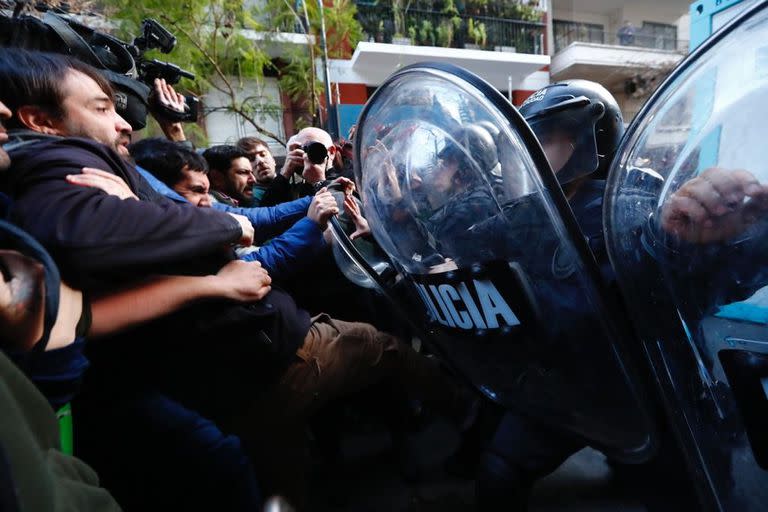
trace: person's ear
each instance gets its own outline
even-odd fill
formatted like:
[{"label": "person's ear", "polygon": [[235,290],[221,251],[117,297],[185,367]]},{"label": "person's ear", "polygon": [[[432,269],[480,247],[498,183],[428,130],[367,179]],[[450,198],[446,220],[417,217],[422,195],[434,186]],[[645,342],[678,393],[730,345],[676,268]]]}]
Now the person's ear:
[{"label": "person's ear", "polygon": [[40,133],[51,135],[65,135],[61,125],[61,120],[47,111],[35,105],[25,105],[17,109],[16,115],[21,124],[33,131]]}]

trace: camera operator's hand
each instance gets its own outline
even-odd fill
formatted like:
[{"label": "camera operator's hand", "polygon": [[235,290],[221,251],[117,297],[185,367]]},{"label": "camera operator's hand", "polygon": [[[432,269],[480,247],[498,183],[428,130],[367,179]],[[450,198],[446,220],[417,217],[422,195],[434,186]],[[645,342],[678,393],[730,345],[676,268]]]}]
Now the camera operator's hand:
[{"label": "camera operator's hand", "polygon": [[240,224],[242,235],[237,244],[247,247],[253,244],[255,234],[253,226],[248,218],[244,216],[232,213],[228,213]]},{"label": "camera operator's hand", "polygon": [[[184,96],[176,92],[172,86],[163,79],[155,79],[153,94],[156,101],[166,108],[183,114],[185,110],[185,100]],[[184,142],[186,138],[181,122],[173,122],[153,113],[153,115],[157,121],[166,137],[173,142]]]},{"label": "camera operator's hand", "polygon": [[121,178],[113,174],[98,169],[85,167],[81,169],[82,174],[72,175],[66,176],[66,181],[71,184],[99,189],[110,195],[116,196],[122,199],[130,199],[137,200],[139,199]]},{"label": "camera operator's hand", "polygon": [[233,260],[219,270],[215,277],[221,288],[223,296],[232,300],[243,302],[251,302],[260,300],[271,291],[271,278],[259,262],[247,262],[240,260]]},{"label": "camera operator's hand", "polygon": [[355,225],[356,231],[350,235],[350,239],[354,240],[360,237],[371,235],[371,231],[367,220],[362,215],[356,200],[353,195],[346,195],[344,202],[345,210]]},{"label": "camera operator's hand", "polygon": [[717,168],[709,168],[696,177],[688,181],[665,201],[660,216],[662,228],[667,232],[687,242],[702,244],[726,241],[740,234],[768,212],[768,186],[763,185],[750,173],[744,170],[732,170]]},{"label": "camera operator's hand", "polygon": [[305,152],[301,149],[301,145],[292,137],[288,142],[287,147],[288,152],[286,156],[285,161],[281,170],[281,174],[288,179],[292,177],[294,173],[303,171]]},{"label": "camera operator's hand", "polygon": [[316,193],[311,202],[307,213],[307,217],[314,221],[320,226],[321,230],[325,230],[328,222],[331,217],[339,213],[339,209],[336,201],[332,194],[326,190],[328,189],[324,187]]}]

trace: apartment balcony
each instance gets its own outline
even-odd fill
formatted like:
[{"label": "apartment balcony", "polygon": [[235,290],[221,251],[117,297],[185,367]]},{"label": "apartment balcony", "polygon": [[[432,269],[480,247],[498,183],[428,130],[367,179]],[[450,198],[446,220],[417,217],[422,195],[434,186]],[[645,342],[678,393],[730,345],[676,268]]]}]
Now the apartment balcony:
[{"label": "apartment balcony", "polygon": [[265,9],[264,2],[251,0],[246,0],[245,5],[253,7],[257,6],[261,9],[256,17],[258,22],[270,30],[260,30],[242,29],[241,34],[252,41],[272,59],[284,57],[297,47],[305,47],[315,44],[315,37],[307,32],[304,26],[296,21],[283,19],[278,21],[272,14]]},{"label": "apartment balcony", "polygon": [[673,34],[655,34],[638,31],[633,34],[608,33],[604,31],[581,27],[571,30],[563,30],[563,26],[554,25],[556,54],[552,58],[550,69],[553,80],[580,78],[595,80],[610,88],[653,69],[668,70],[675,66],[687,52],[689,41],[680,39]]},{"label": "apartment balcony", "polygon": [[306,47],[315,43],[314,36],[292,31],[279,31],[275,32],[259,31],[245,29],[240,33],[247,38],[252,41],[271,58],[283,57],[290,54],[290,51],[297,46]]},{"label": "apartment balcony", "polygon": [[539,22],[506,19],[462,13],[454,14],[437,11],[410,8],[402,12],[395,13],[391,7],[374,4],[357,3],[357,19],[361,24],[369,42],[462,49],[484,50],[522,53],[538,55],[544,54],[544,36],[546,24]]}]

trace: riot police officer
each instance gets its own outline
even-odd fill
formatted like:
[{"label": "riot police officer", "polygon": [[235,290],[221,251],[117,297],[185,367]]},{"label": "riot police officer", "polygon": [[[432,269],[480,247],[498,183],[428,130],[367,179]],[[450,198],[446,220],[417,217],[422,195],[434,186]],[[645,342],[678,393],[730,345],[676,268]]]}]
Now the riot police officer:
[{"label": "riot police officer", "polygon": [[[612,274],[604,245],[602,226],[602,199],[605,186],[604,177],[624,132],[624,123],[618,104],[609,92],[599,84],[583,80],[571,80],[550,85],[536,92],[521,106],[520,111],[535,133],[566,196],[584,235],[587,239],[604,276],[611,279]],[[558,431],[510,410],[505,414],[489,446],[482,457],[476,486],[478,506],[481,510],[525,510],[533,483],[554,470],[571,455],[585,446],[585,442],[575,435]]]},{"label": "riot police officer", "polygon": [[[438,156],[438,163],[432,173],[432,178],[426,188],[427,199],[432,210],[426,222],[435,238],[442,241],[440,251],[455,257],[461,253],[462,245],[461,234],[466,232],[475,224],[496,214],[497,210],[496,201],[490,189],[485,185],[485,181],[493,182],[496,176],[500,176],[500,167],[496,145],[491,134],[484,127],[474,124],[469,124],[456,131]],[[451,239],[460,242],[451,244]]]}]

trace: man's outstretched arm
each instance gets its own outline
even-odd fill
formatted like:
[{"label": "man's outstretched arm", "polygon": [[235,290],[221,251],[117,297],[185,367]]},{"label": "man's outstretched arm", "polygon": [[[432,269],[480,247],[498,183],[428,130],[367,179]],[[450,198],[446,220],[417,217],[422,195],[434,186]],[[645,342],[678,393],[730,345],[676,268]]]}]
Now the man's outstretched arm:
[{"label": "man's outstretched arm", "polygon": [[200,300],[215,298],[222,298],[240,302],[251,302],[261,300],[271,289],[271,278],[260,263],[235,260],[227,264],[216,275],[202,276],[161,276],[152,278],[142,283],[97,299],[92,302],[92,323],[88,335],[92,337],[98,337],[118,332],[126,328],[150,321],[176,311],[185,306]]}]

